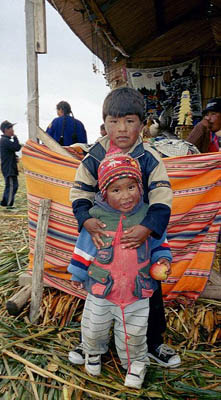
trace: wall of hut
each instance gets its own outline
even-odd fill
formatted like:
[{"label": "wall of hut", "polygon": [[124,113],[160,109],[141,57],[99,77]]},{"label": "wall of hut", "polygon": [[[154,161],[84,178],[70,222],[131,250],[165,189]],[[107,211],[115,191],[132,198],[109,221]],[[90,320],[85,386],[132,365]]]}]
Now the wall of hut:
[{"label": "wall of hut", "polygon": [[[205,55],[200,57],[200,84],[201,90],[202,108],[204,108],[208,100],[213,97],[221,96],[221,55]],[[117,63],[113,63],[108,66],[105,71],[106,79],[111,89],[123,86],[127,86],[126,68],[139,68],[141,69],[153,67],[158,67],[170,65],[163,61],[145,63],[136,62],[136,60],[130,61],[123,59]],[[179,60],[169,64],[180,63],[184,60]]]}]

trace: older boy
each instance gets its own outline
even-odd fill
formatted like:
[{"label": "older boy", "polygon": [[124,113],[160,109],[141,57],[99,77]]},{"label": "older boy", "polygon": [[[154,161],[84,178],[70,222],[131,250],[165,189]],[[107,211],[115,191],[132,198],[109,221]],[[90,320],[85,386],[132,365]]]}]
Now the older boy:
[{"label": "older boy", "polygon": [[[80,165],[77,171],[75,181],[70,193],[74,213],[79,225],[79,232],[84,227],[89,232],[96,247],[104,246],[101,236],[108,236],[104,230],[105,224],[90,215],[89,211],[93,204],[95,195],[98,190],[98,168],[110,147],[117,148],[122,152],[128,154],[139,162],[141,169],[144,192],[144,202],[149,205],[146,215],[140,223],[125,230],[121,240],[122,245],[126,248],[138,248],[150,235],[157,239],[161,237],[167,226],[169,220],[172,198],[172,192],[166,170],[162,161],[156,152],[147,145],[142,143],[140,136],[142,125],[144,109],[143,96],[136,90],[129,88],[121,88],[110,92],[104,100],[103,109],[103,118],[107,135],[99,140],[90,148],[89,152]],[[173,367],[180,364],[180,358],[174,350],[163,344],[162,334],[165,330],[166,326],[160,283],[159,288],[155,292],[150,301],[149,328],[148,326],[147,340],[150,356],[163,366]],[[82,347],[75,349],[76,363],[84,363]]]}]

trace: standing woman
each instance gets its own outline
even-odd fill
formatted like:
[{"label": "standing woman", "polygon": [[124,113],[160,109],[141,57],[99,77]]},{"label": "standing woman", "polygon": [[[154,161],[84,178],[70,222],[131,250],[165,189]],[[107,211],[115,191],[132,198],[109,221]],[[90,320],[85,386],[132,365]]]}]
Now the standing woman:
[{"label": "standing woman", "polygon": [[74,118],[70,105],[65,101],[60,101],[56,106],[58,118],[57,116],[48,127],[46,131],[49,135],[61,145],[64,146],[69,146],[75,143],[87,143],[87,136],[85,128],[82,122]]}]

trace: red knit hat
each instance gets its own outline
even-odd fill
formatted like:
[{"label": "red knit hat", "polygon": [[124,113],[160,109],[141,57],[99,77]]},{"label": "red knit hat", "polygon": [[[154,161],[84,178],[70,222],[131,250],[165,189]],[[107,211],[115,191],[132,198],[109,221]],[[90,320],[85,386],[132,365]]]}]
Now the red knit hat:
[{"label": "red knit hat", "polygon": [[101,163],[98,169],[98,181],[99,187],[104,199],[106,196],[107,188],[110,184],[119,179],[126,178],[134,178],[137,182],[139,186],[140,192],[143,193],[142,180],[142,176],[139,164],[137,160],[128,155],[121,153],[116,153],[114,154],[107,155]]}]

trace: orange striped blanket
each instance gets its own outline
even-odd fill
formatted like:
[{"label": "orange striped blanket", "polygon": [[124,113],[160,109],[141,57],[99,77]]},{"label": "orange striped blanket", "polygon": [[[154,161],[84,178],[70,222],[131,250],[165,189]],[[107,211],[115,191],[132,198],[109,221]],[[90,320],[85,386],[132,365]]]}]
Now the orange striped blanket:
[{"label": "orange striped blanket", "polygon": [[[177,300],[185,297],[191,300],[196,300],[205,287],[211,270],[221,223],[221,152],[163,159],[170,178],[174,194],[172,213],[168,229],[168,238],[173,256],[172,273],[162,285],[165,301]],[[68,286],[70,275],[66,272],[78,234],[77,223],[72,213],[71,204],[69,200],[69,191],[75,177],[75,172],[80,162],[77,158],[61,156],[57,153],[51,151],[46,147],[29,140],[22,150],[22,160],[26,175],[27,189],[30,245],[30,257],[29,268],[33,267],[33,255],[39,205],[40,198],[51,198],[51,206],[46,244],[45,267],[45,279],[55,287],[59,287],[59,277],[61,289],[76,295]],[[84,291],[79,297],[85,297]]]}]

